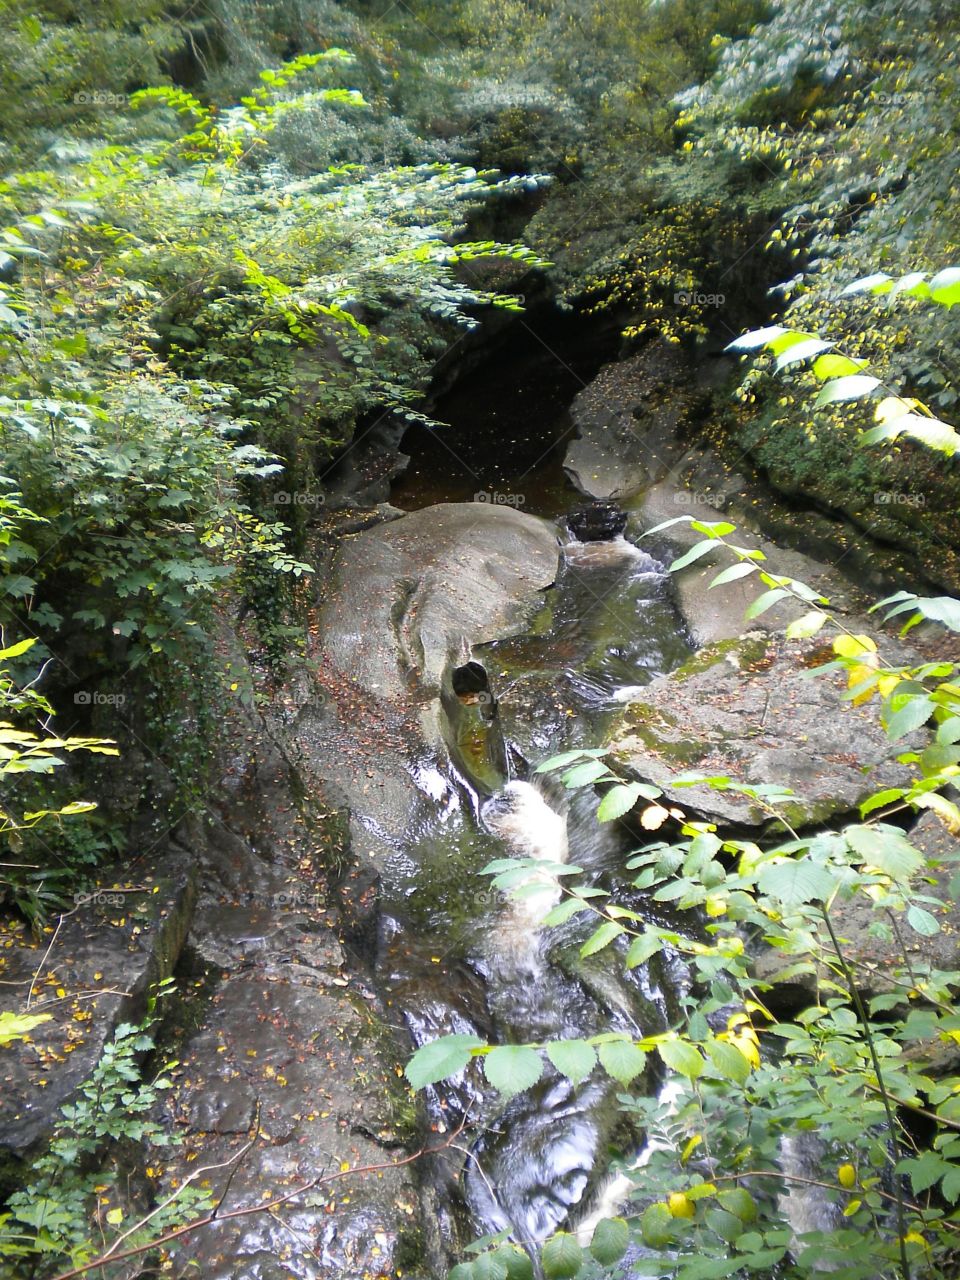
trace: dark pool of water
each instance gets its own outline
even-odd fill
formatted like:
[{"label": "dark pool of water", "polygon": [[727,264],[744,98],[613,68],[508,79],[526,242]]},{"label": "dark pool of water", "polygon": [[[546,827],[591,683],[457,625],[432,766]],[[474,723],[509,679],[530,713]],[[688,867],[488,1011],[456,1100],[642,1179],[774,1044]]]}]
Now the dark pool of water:
[{"label": "dark pool of water", "polygon": [[400,448],[411,459],[408,467],[392,486],[391,502],[409,511],[440,502],[493,501],[540,516],[557,517],[576,504],[578,495],[562,470],[563,455],[575,432],[567,409],[575,395],[594,378],[601,364],[614,357],[610,337],[584,337],[582,321],[541,323],[523,316],[502,346],[476,369],[460,377],[453,388],[438,400],[432,415],[449,426],[432,429],[415,424],[405,433]]}]

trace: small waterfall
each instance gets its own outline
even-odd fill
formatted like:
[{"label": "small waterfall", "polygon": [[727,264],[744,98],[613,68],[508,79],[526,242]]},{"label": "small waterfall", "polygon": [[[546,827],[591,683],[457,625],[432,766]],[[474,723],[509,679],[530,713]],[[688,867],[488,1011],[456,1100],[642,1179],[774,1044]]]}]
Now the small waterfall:
[{"label": "small waterfall", "polygon": [[[549,806],[537,787],[525,781],[513,781],[484,803],[480,813],[485,826],[502,841],[510,855],[550,863],[567,862],[568,853],[566,818]],[[496,952],[502,974],[505,965],[536,970],[542,967],[539,928],[547,914],[560,900],[561,890],[556,877],[547,872],[532,871],[523,896],[507,896],[489,940]]]}]

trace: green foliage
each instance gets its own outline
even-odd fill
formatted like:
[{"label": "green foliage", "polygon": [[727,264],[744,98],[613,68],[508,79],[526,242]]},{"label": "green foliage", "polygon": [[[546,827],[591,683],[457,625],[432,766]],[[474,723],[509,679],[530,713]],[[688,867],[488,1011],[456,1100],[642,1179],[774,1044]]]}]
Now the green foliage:
[{"label": "green foliage", "polygon": [[[544,920],[546,928],[581,914],[593,923],[580,948],[585,955],[612,946],[630,967],[662,952],[685,955],[695,978],[676,1027],[637,1040],[614,1035],[517,1047],[458,1045],[456,1070],[478,1057],[498,1062],[489,1079],[508,1094],[530,1086],[541,1075],[538,1053],[577,1084],[600,1066],[629,1090],[654,1051],[673,1084],[672,1105],[631,1089],[620,1100],[652,1138],[646,1161],[629,1172],[636,1215],[600,1223],[590,1250],[606,1266],[635,1238],[680,1280],[766,1271],[797,1278],[817,1274],[825,1263],[843,1280],[868,1280],[880,1275],[939,1277],[951,1274],[960,1188],[960,1145],[954,1131],[959,1076],[928,1071],[941,1042],[960,1038],[956,1007],[960,976],[911,957],[887,974],[888,988],[865,1005],[858,988],[856,960],[839,940],[833,916],[836,905],[859,901],[878,924],[891,919],[910,936],[928,938],[940,929],[925,858],[891,818],[906,810],[931,809],[952,832],[960,832],[960,811],[949,792],[960,770],[960,663],[947,660],[904,665],[883,661],[872,638],[849,632],[807,584],[763,570],[761,553],[729,543],[730,522],[690,520],[704,538],[673,564],[675,569],[720,545],[767,587],[751,614],[786,599],[800,609],[804,636],[828,624],[834,628],[833,657],[812,673],[843,671],[850,701],[878,700],[880,718],[891,741],[929,724],[934,741],[899,756],[916,771],[913,783],[881,792],[862,804],[861,821],[801,834],[789,824],[790,790],[690,772],[671,779],[674,793],[695,784],[746,794],[775,820],[786,836],[758,843],[689,819],[656,788],[623,780],[598,751],[569,751],[538,766],[559,772],[566,787],[609,786],[599,809],[601,820],[617,820],[636,804],[642,828],[655,831],[671,815],[680,825],[679,839],[644,844],[627,861],[634,890],[683,912],[669,929],[617,903],[615,893],[576,879],[580,868],[501,858],[486,868],[496,886],[515,894],[536,873],[555,876],[565,898]],[[784,1220],[785,1172],[793,1186],[816,1188],[839,1225],[796,1238]],[[900,593],[877,606],[914,624],[925,617],[953,627],[960,623],[956,602]],[[764,1000],[770,986],[804,974],[816,978],[811,1003],[790,1022],[777,1021]],[[560,1232],[542,1247],[543,1274],[579,1275],[585,1260],[575,1239]],[[782,1143],[815,1128],[819,1163],[785,1167]],[[757,980],[746,943],[760,941],[783,954],[783,963],[767,982]],[[451,1037],[421,1047],[414,1060],[442,1065]],[[924,1137],[906,1118],[921,1113],[934,1131]],[[724,568],[715,574],[713,586],[743,575]],[[480,1258],[462,1273],[479,1276]],[[834,1182],[827,1171],[831,1158],[839,1169]]]},{"label": "green foliage", "polygon": [[[6,1212],[0,1215],[0,1252],[8,1265],[2,1275],[24,1274],[24,1266],[39,1280],[69,1267],[80,1266],[109,1249],[122,1237],[123,1247],[136,1248],[203,1212],[211,1203],[210,1193],[187,1183],[147,1215],[141,1216],[128,1191],[128,1173],[122,1162],[137,1145],[165,1146],[178,1142],[154,1117],[162,1092],[170,1087],[169,1064],[152,1080],[143,1080],[140,1064],[155,1045],[150,1031],[156,1019],[149,1017],[139,1025],[121,1024],[106,1047],[91,1076],[81,1084],[74,1101],[61,1108],[60,1118],[47,1151],[32,1167],[30,1183],[10,1197]],[[102,1163],[109,1153],[111,1164]]]},{"label": "green foliage", "polygon": [[[775,357],[776,371],[812,360],[813,379],[823,384],[814,401],[814,408],[864,398],[878,391],[883,397],[874,409],[875,426],[861,433],[858,443],[868,445],[907,436],[951,458],[960,446],[960,438],[953,427],[936,416],[928,406],[915,397],[905,398],[885,386],[880,377],[862,371],[870,366],[867,359],[854,359],[841,353],[824,354],[835,344],[812,334],[775,325],[748,333],[728,344],[727,350],[735,352],[768,352]],[[891,303],[898,297],[932,300],[949,310],[960,298],[960,268],[945,268],[927,279],[929,273],[917,270],[895,281],[882,272],[853,282],[842,291],[841,296],[866,292],[875,295],[889,295]]]}]

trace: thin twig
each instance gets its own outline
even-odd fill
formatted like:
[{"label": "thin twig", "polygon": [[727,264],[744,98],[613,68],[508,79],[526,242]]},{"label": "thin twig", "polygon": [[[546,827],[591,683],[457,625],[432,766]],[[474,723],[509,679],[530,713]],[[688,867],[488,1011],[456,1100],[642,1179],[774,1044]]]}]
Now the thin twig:
[{"label": "thin twig", "polygon": [[466,1125],[468,1116],[464,1116],[459,1126],[444,1143],[434,1147],[424,1147],[408,1156],[395,1160],[320,1175],[284,1194],[262,1203],[236,1209],[220,1214],[215,1210],[200,1218],[170,1231],[150,1242],[109,1256],[102,1255],[80,1266],[58,1275],[53,1280],[73,1280],[109,1263],[114,1263],[150,1252],[212,1223],[241,1218],[265,1212],[269,1213],[313,1189],[355,1175],[399,1168],[451,1147]]}]

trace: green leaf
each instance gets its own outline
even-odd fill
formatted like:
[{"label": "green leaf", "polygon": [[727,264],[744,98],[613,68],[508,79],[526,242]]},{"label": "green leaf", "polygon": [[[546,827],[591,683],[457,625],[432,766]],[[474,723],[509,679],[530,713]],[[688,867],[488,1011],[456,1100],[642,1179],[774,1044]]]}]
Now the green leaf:
[{"label": "green leaf", "polygon": [[744,1226],[740,1218],[734,1214],[722,1208],[711,1208],[706,1211],[705,1218],[707,1225],[722,1239],[728,1243],[732,1243],[743,1234]]},{"label": "green leaf", "polygon": [[647,1206],[641,1217],[641,1232],[644,1244],[651,1249],[663,1249],[672,1242],[677,1225],[665,1203],[657,1202]]},{"label": "green leaf", "polygon": [[873,826],[851,826],[846,828],[843,834],[849,847],[866,863],[897,882],[906,883],[924,864],[924,858],[909,842],[900,830],[881,824]]},{"label": "green leaf", "polygon": [[[601,822],[613,821],[621,817],[630,811],[646,789],[640,783],[616,784],[605,793],[597,809],[597,819]],[[657,790],[656,795],[663,794]],[[648,796],[645,798],[657,798]]]},{"label": "green leaf", "polygon": [[807,859],[800,858],[766,865],[762,868],[758,877],[758,886],[761,892],[777,899],[786,906],[794,906],[813,901],[825,901],[832,893],[836,886],[835,878],[822,866]]},{"label": "green leaf", "polygon": [[543,1070],[543,1061],[538,1051],[528,1046],[507,1045],[494,1048],[484,1059],[484,1070],[487,1080],[503,1094],[511,1096],[532,1087],[541,1077]]},{"label": "green leaf", "polygon": [[506,1261],[497,1251],[485,1253],[476,1258],[472,1265],[472,1275],[475,1280],[508,1280],[508,1269]]},{"label": "green leaf", "polygon": [[571,789],[592,783],[609,775],[609,768],[600,760],[594,759],[576,766],[564,773],[562,779],[564,786]]},{"label": "green leaf", "polygon": [[601,1064],[609,1075],[626,1086],[645,1069],[647,1055],[631,1041],[620,1039],[601,1042],[597,1050]]},{"label": "green leaf", "polygon": [[880,385],[880,380],[872,375],[854,374],[830,380],[822,387],[814,402],[815,408],[839,401],[844,401],[863,397]]},{"label": "green leaf", "polygon": [[697,543],[670,565],[670,572],[676,572],[686,567],[708,553],[717,546],[716,540],[708,538]]},{"label": "green leaf", "polygon": [[454,1075],[464,1068],[471,1059],[473,1049],[484,1047],[485,1042],[476,1036],[465,1034],[454,1034],[429,1042],[419,1048],[405,1068],[405,1074],[412,1087],[418,1090]]},{"label": "green leaf", "polygon": [[720,572],[711,582],[708,589],[740,579],[756,571],[758,567],[755,562],[749,561],[747,562],[739,562]]},{"label": "green leaf", "polygon": [[583,1264],[583,1252],[575,1237],[567,1232],[559,1232],[543,1245],[541,1253],[541,1266],[545,1280],[570,1280],[578,1274]]},{"label": "green leaf", "polygon": [[738,1084],[743,1084],[750,1076],[750,1066],[743,1054],[732,1045],[724,1041],[713,1039],[706,1043],[705,1048],[708,1058],[721,1076]]},{"label": "green leaf", "polygon": [[925,724],[933,715],[936,705],[931,699],[925,696],[912,696],[895,712],[886,720],[886,731],[889,738],[895,741]]},{"label": "green leaf", "polygon": [[627,969],[633,969],[646,961],[663,950],[663,938],[653,932],[646,932],[632,940],[625,957],[625,965]]},{"label": "green leaf", "polygon": [[597,1062],[596,1053],[593,1046],[586,1041],[579,1039],[550,1042],[545,1047],[548,1058],[560,1073],[577,1085],[591,1073]]},{"label": "green leaf", "polygon": [[667,1040],[658,1043],[657,1050],[666,1066],[692,1080],[696,1079],[702,1074],[704,1067],[704,1061],[699,1051],[693,1046],[681,1040]]},{"label": "green leaf", "polygon": [[625,932],[624,927],[612,921],[606,921],[598,927],[580,949],[580,956],[585,958],[602,950],[619,935]]},{"label": "green leaf", "polygon": [[764,592],[747,607],[744,614],[745,619],[749,620],[759,616],[765,612],[780,600],[788,598],[790,594],[786,589],[778,587]]},{"label": "green leaf", "polygon": [[563,900],[549,911],[542,921],[543,925],[547,927],[555,926],[563,923],[578,913],[588,909],[587,905],[579,897],[571,897]]},{"label": "green leaf", "polygon": [[729,1212],[734,1214],[744,1223],[751,1223],[757,1220],[758,1214],[758,1205],[750,1193],[745,1187],[734,1187],[719,1191],[717,1198],[721,1206]]},{"label": "green leaf", "polygon": [[630,1239],[629,1226],[623,1218],[617,1217],[601,1220],[596,1226],[590,1245],[590,1251],[595,1260],[602,1266],[612,1266],[622,1258],[628,1248]]},{"label": "green leaf", "polygon": [[912,904],[907,911],[907,922],[916,933],[929,937],[940,933],[940,924],[934,915],[925,909]]}]

